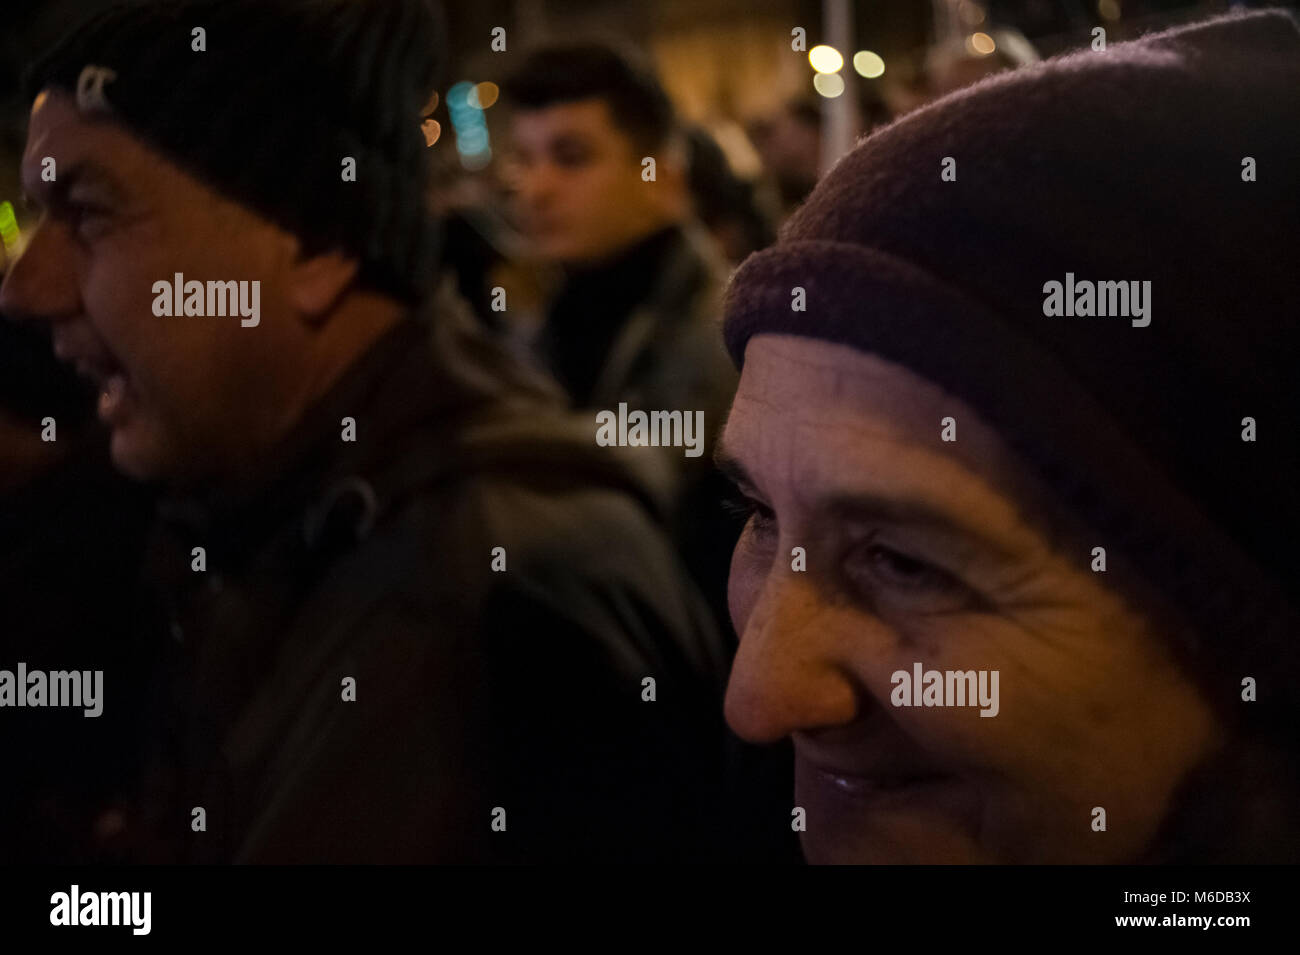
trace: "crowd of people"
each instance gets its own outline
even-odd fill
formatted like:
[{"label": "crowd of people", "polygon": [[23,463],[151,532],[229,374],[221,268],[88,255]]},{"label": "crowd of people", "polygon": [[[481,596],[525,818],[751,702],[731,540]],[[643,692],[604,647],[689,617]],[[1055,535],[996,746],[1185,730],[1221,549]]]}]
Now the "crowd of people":
[{"label": "crowd of people", "polygon": [[[1285,12],[1227,16],[1093,52],[1004,64],[971,86],[947,59],[932,104],[893,121],[872,103],[861,143],[822,178],[818,109],[798,99],[749,132],[767,176],[745,180],[709,132],[685,122],[643,58],[601,41],[539,45],[500,85],[510,138],[491,201],[450,201],[419,121],[442,77],[442,23],[423,0],[147,0],[90,18],[32,64],[22,184],[39,211],[0,287],[0,670],[29,674],[0,685],[0,729],[9,781],[0,795],[0,856],[38,862],[1257,862],[1300,858],[1300,682],[1297,505],[1296,295],[1284,278],[1300,246],[1300,30]],[[1044,283],[1064,277],[1149,282],[1148,323],[1045,316]],[[1001,675],[987,711],[899,704],[892,682],[911,669]],[[702,455],[677,442],[597,441],[599,414],[703,415]],[[102,673],[102,714],[53,705],[30,674]],[[258,321],[211,309],[213,285],[256,287]],[[155,284],[175,279],[177,308],[158,313]]]}]

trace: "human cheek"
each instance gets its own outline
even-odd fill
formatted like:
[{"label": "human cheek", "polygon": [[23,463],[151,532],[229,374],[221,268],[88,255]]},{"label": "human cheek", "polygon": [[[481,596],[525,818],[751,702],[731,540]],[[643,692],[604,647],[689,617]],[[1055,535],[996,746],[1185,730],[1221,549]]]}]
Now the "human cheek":
[{"label": "human cheek", "polygon": [[[960,613],[892,622],[891,630],[898,638],[884,653],[870,656],[860,651],[854,663],[859,678],[895,722],[923,747],[941,758],[949,769],[979,777],[1021,778],[1035,761],[1030,757],[1038,748],[1037,732],[1043,713],[1038,697],[1047,689],[1026,658],[1023,637],[1013,623],[990,613]],[[918,706],[895,691],[910,688],[917,664],[923,672],[976,673],[976,698],[961,705]]]},{"label": "human cheek", "polygon": [[632,167],[618,166],[608,161],[591,167],[586,177],[588,189],[593,197],[600,196],[599,201],[592,203],[592,212],[611,228],[632,216],[645,199],[642,190],[654,188],[654,183],[642,181],[639,165]]},{"label": "human cheek", "polygon": [[557,167],[554,175],[552,193],[554,200],[547,209],[553,215],[576,216],[600,207],[601,202],[608,198],[602,194],[600,180],[593,175],[592,167],[588,165]]}]

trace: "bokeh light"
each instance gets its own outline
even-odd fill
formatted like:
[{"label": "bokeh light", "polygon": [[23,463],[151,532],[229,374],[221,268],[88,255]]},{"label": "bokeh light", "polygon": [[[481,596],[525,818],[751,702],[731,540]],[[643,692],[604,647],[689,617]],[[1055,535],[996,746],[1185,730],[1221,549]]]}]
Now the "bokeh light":
[{"label": "bokeh light", "polygon": [[466,80],[455,84],[448,91],[446,99],[455,138],[456,146],[462,166],[468,170],[475,171],[485,168],[490,162],[492,154],[488,132],[483,111],[478,105],[477,87]]},{"label": "bokeh light", "polygon": [[817,73],[814,78],[814,87],[819,94],[827,98],[834,98],[839,96],[845,91],[845,83],[842,77],[835,73]]},{"label": "bokeh light", "polygon": [[499,87],[495,83],[488,81],[477,84],[467,95],[468,104],[476,108],[486,110],[496,103],[499,97]]},{"label": "bokeh light", "polygon": [[853,64],[855,71],[865,78],[872,79],[881,76],[885,71],[885,62],[879,55],[869,50],[861,50],[854,55]]},{"label": "bokeh light", "polygon": [[808,55],[809,61],[815,71],[821,74],[833,74],[842,69],[844,61],[839,51],[829,45],[817,45],[810,50]]}]

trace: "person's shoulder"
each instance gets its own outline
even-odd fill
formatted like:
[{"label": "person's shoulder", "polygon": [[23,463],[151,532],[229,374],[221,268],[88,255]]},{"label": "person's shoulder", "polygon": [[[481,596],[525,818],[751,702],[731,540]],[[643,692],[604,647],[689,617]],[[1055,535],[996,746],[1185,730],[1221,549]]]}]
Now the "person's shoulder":
[{"label": "person's shoulder", "polygon": [[692,303],[697,307],[689,311],[694,315],[720,304],[722,293],[730,272],[730,268],[718,245],[703,226],[693,222],[686,222],[676,229],[672,254],[666,258],[665,275],[677,297]]},{"label": "person's shoulder", "polygon": [[627,484],[599,473],[599,467],[554,459],[549,463],[530,460],[505,469],[465,474],[452,491],[455,501],[451,523],[443,527],[449,538],[471,542],[484,554],[484,567],[491,573],[553,583],[566,579],[674,589],[675,556],[648,493],[629,477]]},{"label": "person's shoulder", "polygon": [[552,580],[558,575],[606,580],[621,576],[664,584],[672,574],[674,558],[664,525],[663,479],[652,460],[633,460],[627,449],[598,447],[595,422],[589,416],[546,413],[533,416],[509,415],[467,427],[452,445],[427,452],[448,458],[437,478],[410,488],[376,528],[376,547],[420,554],[419,566],[408,566],[397,576],[418,578],[432,562],[440,572],[457,575],[468,594],[495,575],[529,574]]},{"label": "person's shoulder", "polygon": [[[338,610],[322,615],[330,627],[344,627],[349,652],[368,657],[380,649],[422,643],[421,653],[407,653],[414,666],[448,666],[452,660],[504,660],[518,653],[519,641],[537,640],[550,647],[555,659],[602,674],[654,659],[671,660],[674,672],[692,668],[711,673],[721,652],[707,610],[655,513],[624,487],[597,479],[579,468],[533,461],[499,469],[469,470],[448,481],[410,495],[332,577],[345,591],[326,598]],[[384,660],[401,656],[385,651]]]}]

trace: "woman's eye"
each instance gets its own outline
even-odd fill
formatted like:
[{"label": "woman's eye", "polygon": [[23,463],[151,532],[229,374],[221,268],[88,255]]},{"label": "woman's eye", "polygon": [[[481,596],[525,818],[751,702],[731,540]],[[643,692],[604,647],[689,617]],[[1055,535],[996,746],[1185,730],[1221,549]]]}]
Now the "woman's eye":
[{"label": "woman's eye", "polygon": [[744,494],[737,492],[723,501],[724,508],[730,513],[745,521],[745,528],[755,536],[767,536],[775,530],[776,520],[774,512],[766,505]]},{"label": "woman's eye", "polygon": [[886,547],[875,545],[869,547],[867,553],[869,558],[880,577],[896,585],[912,588],[928,586],[943,586],[946,582],[944,574],[926,563]]},{"label": "woman's eye", "polygon": [[867,542],[849,557],[847,572],[854,586],[870,594],[872,598],[890,601],[900,609],[912,612],[935,613],[962,609],[977,603],[977,597],[971,589],[951,574],[925,561],[876,542]]},{"label": "woman's eye", "polygon": [[751,514],[750,523],[755,532],[765,534],[770,533],[776,529],[776,519],[774,513],[766,506],[755,502]]}]

